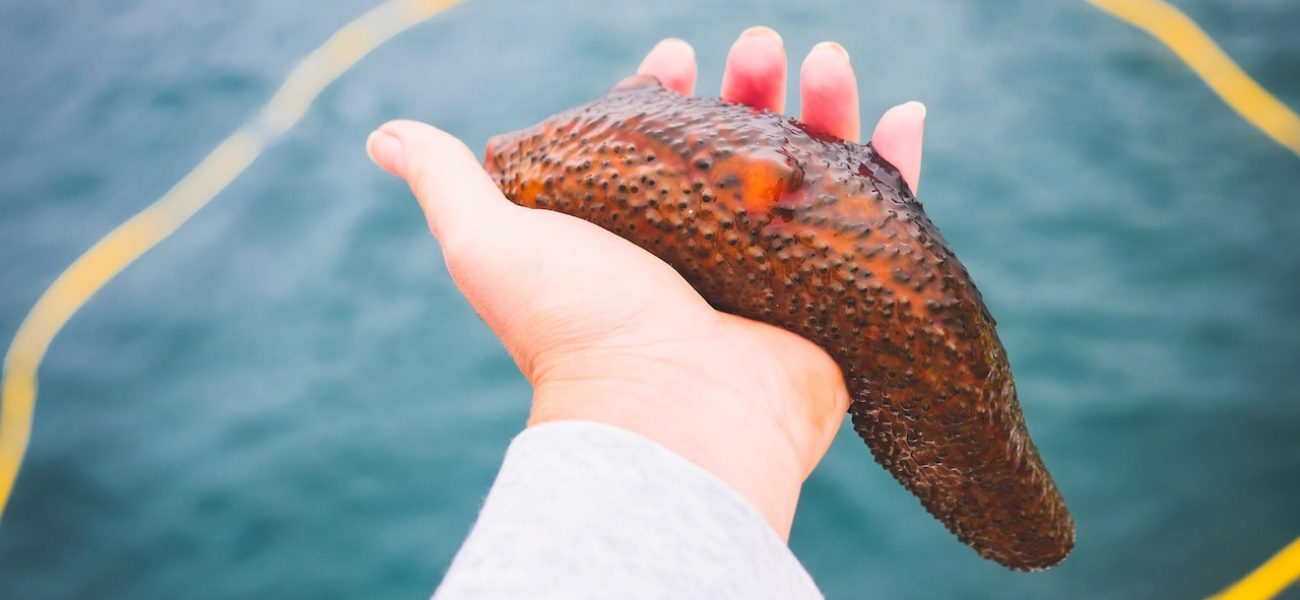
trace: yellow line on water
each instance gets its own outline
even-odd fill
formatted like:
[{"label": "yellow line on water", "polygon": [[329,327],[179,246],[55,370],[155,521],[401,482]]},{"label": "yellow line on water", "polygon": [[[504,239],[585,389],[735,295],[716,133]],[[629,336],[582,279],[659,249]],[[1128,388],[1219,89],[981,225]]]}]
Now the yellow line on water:
[{"label": "yellow line on water", "polygon": [[1210,600],[1263,600],[1273,598],[1300,577],[1300,538],[1297,538],[1244,578],[1216,595]]},{"label": "yellow line on water", "polygon": [[[109,233],[69,266],[40,298],[20,325],[5,357],[0,402],[0,518],[7,505],[28,444],[37,393],[38,369],[53,339],[78,309],[111,279],[202,209],[261,154],[265,147],[298,122],[321,91],[378,46],[411,27],[464,0],[389,0],[342,27],[310,54],[290,74],[255,118],[231,135],[158,200]],[[1169,47],[1232,108],[1279,143],[1300,156],[1300,117],[1247,75],[1185,14],[1161,0],[1089,0],[1092,4],[1144,30]],[[1271,598],[1300,576],[1300,542],[1299,538],[1245,578],[1217,595],[1215,600],[1247,600]]]},{"label": "yellow line on water", "polygon": [[[1163,0],[1087,0],[1093,5],[1145,31],[1169,48],[1229,106],[1250,123],[1283,146],[1300,156],[1300,117],[1242,70],[1189,16]],[[1214,596],[1214,600],[1260,600],[1272,598],[1300,578],[1300,537],[1237,583]]]},{"label": "yellow line on water", "polygon": [[119,272],[172,233],[213,199],[260,155],[263,149],[299,121],[321,91],[378,46],[411,27],[459,3],[464,0],[388,0],[338,30],[297,65],[255,118],[227,138],[158,200],[109,233],[71,264],[40,297],[19,327],[5,357],[0,402],[0,518],[8,502],[28,444],[38,387],[38,368],[53,339],[78,309]]},{"label": "yellow line on water", "polygon": [[1093,5],[1145,31],[1169,48],[1229,106],[1247,121],[1281,145],[1300,156],[1300,117],[1242,70],[1214,41],[1210,36],[1182,11],[1162,0],[1087,0]]}]

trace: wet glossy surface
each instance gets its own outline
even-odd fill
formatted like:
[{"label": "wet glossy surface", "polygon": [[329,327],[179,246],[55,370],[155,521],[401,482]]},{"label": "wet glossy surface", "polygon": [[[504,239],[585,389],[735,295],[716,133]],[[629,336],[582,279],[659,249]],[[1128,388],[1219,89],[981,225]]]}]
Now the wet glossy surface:
[{"label": "wet glossy surface", "polygon": [[[1135,599],[1208,597],[1300,533],[1300,377],[1300,171],[1294,157],[1244,123],[1153,40],[1084,3],[753,1],[745,9],[685,0],[585,2],[471,1],[383,47],[328,89],[299,125],[191,222],[99,293],[56,339],[44,364],[31,451],[0,530],[0,598],[427,598],[474,521],[507,444],[526,420],[530,390],[508,355],[456,291],[409,191],[366,159],[361,145],[373,127],[397,115],[430,121],[481,149],[491,134],[520,128],[597,96],[631,72],[655,41],[672,34],[694,43],[700,66],[698,94],[716,95],[725,53],[739,31],[760,22],[778,27],[794,64],[821,39],[842,41],[858,69],[865,126],[893,104],[916,98],[929,106],[921,195],[997,317],[1034,439],[1076,519],[1079,544],[1060,566],[1027,576],[980,558],[920,509],[914,496],[873,464],[848,424],[803,489],[790,546],[829,598],[971,599],[1044,598]],[[107,231],[162,193],[262,104],[300,57],[372,2],[48,1],[0,3],[0,333],[7,342],[19,320],[59,271]],[[1300,106],[1300,2],[1177,0],[1252,74],[1292,106]]]},{"label": "wet glossy surface", "polygon": [[524,206],[555,210],[589,220],[644,247],[678,269],[715,308],[787,328],[823,346],[839,364],[849,386],[854,427],[883,465],[956,535],[985,556],[1013,569],[1034,570],[1058,564],[1074,545],[1074,522],[1027,433],[1005,353],[981,296],[947,244],[894,169],[869,147],[811,133],[788,117],[708,98],[686,97],[668,91],[650,76],[631,77],[594,102],[560,114],[537,126],[492,140],[486,164],[508,198]]}]

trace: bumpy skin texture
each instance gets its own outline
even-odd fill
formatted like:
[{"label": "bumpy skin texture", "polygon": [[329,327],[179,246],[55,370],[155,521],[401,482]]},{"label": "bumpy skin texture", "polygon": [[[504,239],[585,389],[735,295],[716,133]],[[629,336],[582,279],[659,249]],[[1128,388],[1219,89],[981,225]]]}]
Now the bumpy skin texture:
[{"label": "bumpy skin texture", "polygon": [[967,273],[898,174],[871,148],[810,132],[799,122],[770,112],[670,92],[649,76],[628,79],[594,102],[554,116],[537,126],[498,138],[488,150],[487,168],[508,198],[523,206],[554,210],[588,220],[639,245],[673,266],[717,309],[787,328],[821,345],[839,363],[850,392],[852,423],[880,463],[956,536],[984,556],[1015,570],[1036,570],[1058,564],[1074,546],[1074,522],[1025,428],[1005,352],[995,332],[995,324]]}]

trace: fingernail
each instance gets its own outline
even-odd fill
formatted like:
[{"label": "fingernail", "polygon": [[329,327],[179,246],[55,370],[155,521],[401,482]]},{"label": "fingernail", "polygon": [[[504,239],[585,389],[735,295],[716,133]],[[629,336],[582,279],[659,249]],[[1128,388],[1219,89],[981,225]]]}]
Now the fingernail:
[{"label": "fingernail", "polygon": [[827,50],[839,54],[846,60],[851,60],[848,51],[841,45],[832,41],[823,41],[814,46],[813,50],[816,51],[821,50],[825,51]]},{"label": "fingernail", "polygon": [[373,162],[391,174],[400,178],[405,178],[406,158],[401,141],[397,137],[377,129],[368,136],[366,145],[367,153]]},{"label": "fingernail", "polygon": [[656,44],[655,50],[665,50],[672,49],[686,53],[689,57],[694,58],[695,52],[692,46],[684,40],[679,38],[671,37],[662,40]]},{"label": "fingernail", "polygon": [[769,27],[760,25],[751,27],[745,30],[741,33],[740,37],[759,36],[764,36],[772,38],[779,44],[783,46],[783,39],[776,31]]},{"label": "fingernail", "polygon": [[904,102],[904,106],[910,106],[912,110],[918,111],[921,118],[924,119],[927,113],[927,109],[925,105],[921,102],[913,100],[905,103]]}]

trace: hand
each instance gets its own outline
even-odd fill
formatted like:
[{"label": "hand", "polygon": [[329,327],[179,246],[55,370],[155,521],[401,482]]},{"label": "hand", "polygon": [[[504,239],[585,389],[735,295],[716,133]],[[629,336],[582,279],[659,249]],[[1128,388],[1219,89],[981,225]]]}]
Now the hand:
[{"label": "hand", "polygon": [[[627,429],[663,445],[716,475],[750,501],[783,539],[788,537],[801,485],[826,452],[850,402],[839,369],[823,350],[794,333],[713,310],[671,267],[644,250],[593,224],[556,212],[521,208],[506,200],[467,147],[449,134],[417,122],[395,121],[381,126],[367,141],[367,152],[379,166],[408,182],[440,244],[449,271],[461,291],[503,343],[535,390],[529,425],[561,420],[595,421]],[[810,126],[852,141],[860,138],[856,83],[847,52],[837,44],[821,43],[808,54],[801,70],[802,120]],[[785,101],[786,58],[781,39],[772,29],[757,27],[744,32],[731,49],[721,91],[724,99],[780,112]],[[915,189],[919,173],[924,107],[910,102],[887,111],[877,126],[872,142]],[[691,46],[670,38],[655,46],[637,72],[651,74],[677,93],[692,94],[697,71]]]}]

